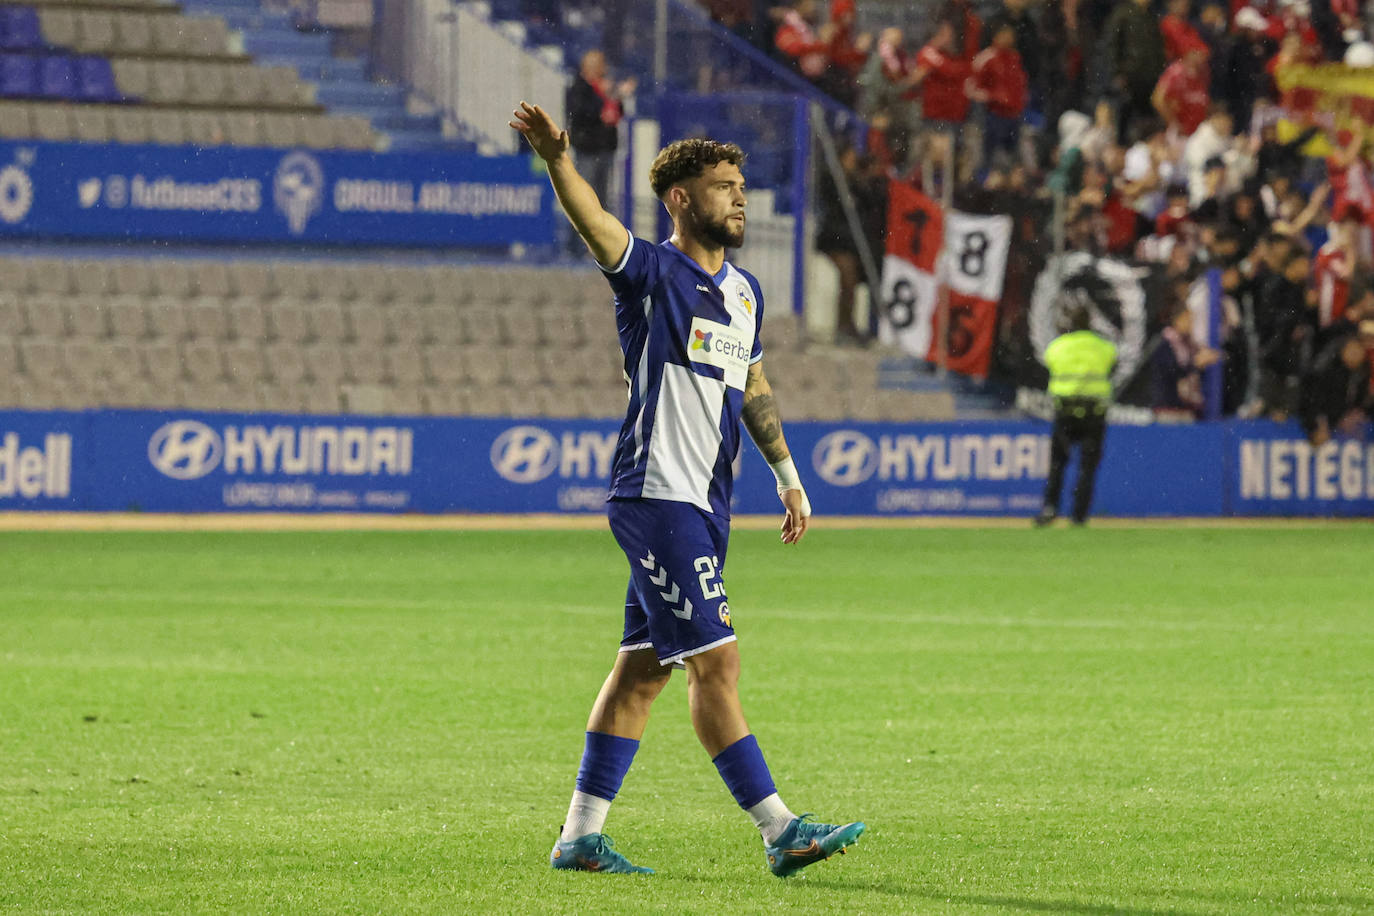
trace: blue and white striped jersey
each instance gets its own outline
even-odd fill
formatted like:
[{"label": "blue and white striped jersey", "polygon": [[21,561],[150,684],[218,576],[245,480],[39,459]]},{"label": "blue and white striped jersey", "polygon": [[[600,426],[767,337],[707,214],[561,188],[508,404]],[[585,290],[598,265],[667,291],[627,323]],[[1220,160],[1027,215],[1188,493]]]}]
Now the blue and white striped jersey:
[{"label": "blue and white striped jersey", "polygon": [[752,275],[726,262],[714,277],[669,242],[656,245],[633,237],[620,263],[604,271],[615,293],[617,325],[629,390],[628,412],[618,440],[612,471],[610,496],[685,501],[708,512],[728,517],[733,483],[733,462],[740,446],[740,421],[748,367],[763,357],[759,337],[764,305],[758,282]]}]

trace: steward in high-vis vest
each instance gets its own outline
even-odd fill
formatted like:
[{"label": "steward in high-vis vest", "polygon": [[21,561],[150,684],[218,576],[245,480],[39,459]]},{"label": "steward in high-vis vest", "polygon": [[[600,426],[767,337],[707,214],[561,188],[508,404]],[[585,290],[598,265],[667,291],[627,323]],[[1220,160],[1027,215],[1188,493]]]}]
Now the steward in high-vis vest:
[{"label": "steward in high-vis vest", "polygon": [[1091,330],[1091,314],[1087,306],[1075,304],[1066,312],[1070,331],[1054,339],[1046,349],[1044,361],[1050,372],[1048,391],[1054,400],[1055,414],[1052,432],[1050,467],[1041,511],[1035,521],[1037,526],[1048,525],[1057,517],[1065,469],[1073,444],[1080,447],[1080,469],[1075,489],[1071,519],[1076,524],[1084,524],[1090,511],[1096,475],[1106,430],[1106,416],[1112,393],[1111,374],[1117,361],[1116,346]]}]

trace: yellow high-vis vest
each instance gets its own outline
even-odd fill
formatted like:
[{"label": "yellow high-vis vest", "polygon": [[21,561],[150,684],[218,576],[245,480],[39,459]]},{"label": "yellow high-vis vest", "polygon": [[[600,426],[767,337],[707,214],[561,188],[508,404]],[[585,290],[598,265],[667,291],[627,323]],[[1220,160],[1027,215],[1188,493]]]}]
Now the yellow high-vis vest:
[{"label": "yellow high-vis vest", "polygon": [[1109,401],[1112,395],[1111,374],[1117,360],[1117,349],[1115,345],[1092,331],[1082,330],[1064,334],[1054,339],[1046,349],[1044,362],[1050,370],[1049,394],[1056,398],[1080,398]]}]

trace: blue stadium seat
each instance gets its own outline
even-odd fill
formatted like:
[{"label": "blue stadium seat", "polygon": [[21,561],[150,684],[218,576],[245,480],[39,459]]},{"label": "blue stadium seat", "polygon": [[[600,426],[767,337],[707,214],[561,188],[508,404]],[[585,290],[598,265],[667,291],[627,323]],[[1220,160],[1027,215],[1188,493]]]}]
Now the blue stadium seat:
[{"label": "blue stadium seat", "polygon": [[37,50],[45,47],[37,12],[29,6],[8,6],[0,7],[0,49],[9,50]]},{"label": "blue stadium seat", "polygon": [[0,96],[22,98],[34,97],[37,93],[38,84],[37,59],[30,54],[0,54]]},{"label": "blue stadium seat", "polygon": [[76,97],[78,87],[75,63],[72,57],[65,55],[49,55],[40,57],[38,94],[44,98],[59,99],[71,99]]},{"label": "blue stadium seat", "polygon": [[77,57],[75,62],[77,75],[77,95],[80,100],[92,102],[109,102],[122,101],[123,97],[116,85],[111,65],[106,58],[94,56]]}]

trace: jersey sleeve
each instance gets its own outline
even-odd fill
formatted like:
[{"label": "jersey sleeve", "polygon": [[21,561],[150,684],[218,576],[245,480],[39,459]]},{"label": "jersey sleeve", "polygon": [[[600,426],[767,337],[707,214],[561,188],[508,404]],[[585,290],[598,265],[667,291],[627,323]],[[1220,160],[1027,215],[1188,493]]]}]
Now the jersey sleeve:
[{"label": "jersey sleeve", "polygon": [[610,268],[599,264],[619,302],[637,301],[645,297],[658,280],[660,269],[658,247],[628,233],[630,242],[619,262]]},{"label": "jersey sleeve", "polygon": [[754,294],[756,303],[755,316],[755,333],[749,361],[750,365],[757,363],[763,358],[763,349],[761,337],[761,332],[763,324],[764,302],[760,284],[752,275],[747,275],[748,282]]}]

